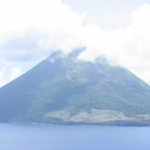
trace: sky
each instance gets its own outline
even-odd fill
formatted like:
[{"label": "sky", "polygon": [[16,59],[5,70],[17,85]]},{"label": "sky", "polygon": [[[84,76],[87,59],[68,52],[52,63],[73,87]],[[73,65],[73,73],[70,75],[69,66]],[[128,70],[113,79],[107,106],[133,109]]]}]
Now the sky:
[{"label": "sky", "polygon": [[91,18],[88,20],[95,24],[99,25],[102,29],[106,30],[110,30],[114,29],[123,28],[123,29],[130,25],[131,17],[132,12],[137,9],[145,3],[150,3],[150,0],[63,0],[61,1],[68,5],[75,11],[82,13],[82,12],[86,11],[89,18]]},{"label": "sky", "polygon": [[77,58],[86,61],[93,61],[98,56],[104,56],[107,58],[111,65],[117,65],[127,68],[132,72],[149,84],[150,84],[150,16],[150,0],[104,0],[53,0],[0,0],[0,87],[8,83],[24,73],[55,51],[61,49],[66,55],[70,52],[77,48],[86,47],[86,50]]}]

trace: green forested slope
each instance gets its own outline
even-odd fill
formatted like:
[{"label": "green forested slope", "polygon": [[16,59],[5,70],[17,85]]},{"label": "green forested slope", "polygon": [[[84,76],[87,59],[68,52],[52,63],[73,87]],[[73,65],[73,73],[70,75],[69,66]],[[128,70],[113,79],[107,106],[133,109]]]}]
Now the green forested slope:
[{"label": "green forested slope", "polygon": [[93,124],[102,123],[121,122],[149,122],[150,115],[150,86],[126,69],[109,65],[103,57],[99,58],[92,62],[83,61],[76,59],[80,52],[79,50],[78,50],[71,53],[67,56],[60,52],[54,53],[49,57],[29,71],[17,79],[10,83],[0,89],[0,122],[31,122],[64,124],[68,123],[73,124],[80,123]]}]

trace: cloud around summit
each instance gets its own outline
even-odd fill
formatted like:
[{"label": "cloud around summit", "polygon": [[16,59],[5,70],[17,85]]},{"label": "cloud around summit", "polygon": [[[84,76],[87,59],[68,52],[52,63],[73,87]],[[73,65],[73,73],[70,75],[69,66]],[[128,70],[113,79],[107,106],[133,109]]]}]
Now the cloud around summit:
[{"label": "cloud around summit", "polygon": [[117,29],[109,31],[105,30],[102,30],[100,26],[92,23],[86,23],[86,12],[81,14],[76,12],[59,0],[37,0],[39,1],[31,0],[16,0],[12,1],[6,0],[2,0],[0,3],[0,62],[0,86],[1,86],[20,75],[35,65],[54,51],[60,49],[66,54],[76,48],[83,47],[88,49],[79,55],[79,59],[91,61],[94,60],[97,56],[102,55],[106,57],[112,65],[120,65],[127,68],[150,84],[150,81],[150,43],[149,44],[150,37],[150,4],[145,4],[136,10],[135,9],[131,15],[131,24],[125,28],[127,29]]}]

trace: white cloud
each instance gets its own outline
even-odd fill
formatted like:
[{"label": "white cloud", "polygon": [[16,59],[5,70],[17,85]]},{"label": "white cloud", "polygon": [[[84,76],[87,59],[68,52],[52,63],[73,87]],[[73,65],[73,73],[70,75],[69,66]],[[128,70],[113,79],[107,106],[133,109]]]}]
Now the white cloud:
[{"label": "white cloud", "polygon": [[6,84],[7,83],[4,77],[5,68],[2,68],[0,71],[0,87]]},{"label": "white cloud", "polygon": [[[75,33],[77,33],[83,22],[84,21],[85,13],[81,14],[72,11],[70,7],[64,4],[59,0],[12,0],[14,1],[6,0],[1,0],[0,3],[0,43],[0,58],[7,57],[6,52],[10,52],[7,54],[10,55],[22,58],[22,55],[26,56],[27,55],[31,55],[32,58],[37,52],[43,55],[48,55],[50,50],[63,49],[67,52],[71,50],[73,46],[78,46],[78,42]],[[31,47],[27,47],[25,44],[29,45],[29,42]],[[33,49],[32,45],[36,46]]]},{"label": "white cloud", "polygon": [[22,73],[21,69],[19,67],[13,66],[15,67],[11,67],[8,69],[7,67],[3,67],[0,71],[0,87],[6,84],[11,81],[12,81],[21,75]]},{"label": "white cloud", "polygon": [[[131,24],[127,28],[123,30],[121,29],[109,31],[105,31],[101,29],[98,25],[92,24],[85,24],[84,21],[86,17],[86,13],[80,14],[76,13],[68,6],[64,4],[59,0],[12,0],[14,1],[6,0],[0,0],[0,63],[4,66],[0,66],[1,71],[0,76],[0,86],[5,83],[14,78],[26,71],[40,61],[50,54],[54,50],[62,49],[66,53],[70,52],[73,48],[80,47],[87,47],[87,50],[80,55],[80,59],[88,60],[92,60],[99,55],[103,55],[107,57],[109,61],[113,64],[118,64],[128,68],[133,72],[146,81],[150,83],[150,79],[148,76],[150,73],[150,13],[150,4],[145,4],[138,9],[133,11],[131,15]],[[11,75],[6,79],[4,79],[4,70],[1,68],[5,68],[5,75],[11,72]],[[11,69],[17,66],[17,69]]]},{"label": "white cloud", "polygon": [[72,31],[76,32],[81,25],[84,19],[85,14],[78,14],[72,11],[69,6],[65,5],[59,0],[12,0],[14,1],[6,0],[1,0],[0,3],[0,65],[0,86],[1,86],[17,77],[22,73],[26,71],[33,66],[49,55],[52,51],[63,48],[67,51],[73,48],[74,40],[69,38],[71,36],[72,38],[73,34]]},{"label": "white cloud", "polygon": [[22,72],[21,73],[21,69],[17,67],[13,67],[13,69],[12,67],[10,71],[11,73],[9,77],[9,81],[11,81],[20,76]]},{"label": "white cloud", "polygon": [[39,30],[43,29],[51,31],[58,28],[64,28],[69,31],[70,27],[70,26],[76,28],[76,26],[80,26],[82,22],[82,16],[78,15],[71,10],[67,5],[62,4],[60,0],[12,0],[14,1],[6,0],[1,0],[0,3],[0,18],[1,22],[0,26],[1,26],[0,30],[5,33],[10,32],[21,31],[19,32],[30,30],[30,29]]},{"label": "white cloud", "polygon": [[[88,50],[81,54],[80,58],[85,59],[93,59],[97,56],[100,55],[104,55],[114,64],[118,64],[122,66],[126,67],[147,82],[150,83],[150,77],[149,79],[150,71],[150,39],[150,4],[145,4],[133,12],[131,16],[131,24],[125,30],[117,29],[119,30],[114,30],[110,32],[105,32],[100,29],[92,27],[87,34],[82,34],[87,36],[83,37],[87,46]],[[91,35],[87,38],[88,34]]]}]

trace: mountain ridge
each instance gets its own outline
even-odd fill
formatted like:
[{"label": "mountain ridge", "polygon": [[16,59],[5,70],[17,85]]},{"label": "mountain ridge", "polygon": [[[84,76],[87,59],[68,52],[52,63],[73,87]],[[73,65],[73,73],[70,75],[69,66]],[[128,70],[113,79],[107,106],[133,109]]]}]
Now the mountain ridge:
[{"label": "mountain ridge", "polygon": [[41,123],[64,124],[108,124],[112,125],[119,124],[149,124],[150,116],[150,86],[126,69],[118,66],[110,66],[103,57],[91,62],[76,59],[83,50],[82,48],[66,55],[59,51],[54,53],[23,75],[0,89],[0,122],[32,122]]}]

